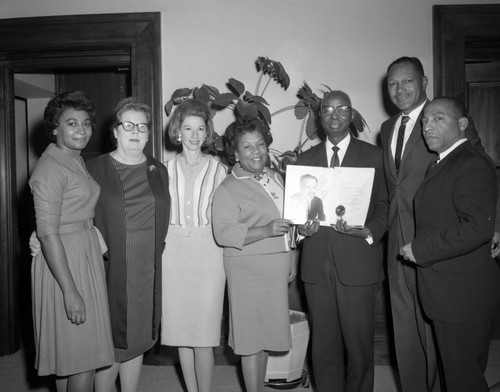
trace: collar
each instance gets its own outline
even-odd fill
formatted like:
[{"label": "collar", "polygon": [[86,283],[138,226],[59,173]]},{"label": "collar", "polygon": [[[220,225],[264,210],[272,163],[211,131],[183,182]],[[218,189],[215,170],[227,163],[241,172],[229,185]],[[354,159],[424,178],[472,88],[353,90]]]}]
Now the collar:
[{"label": "collar", "polygon": [[428,101],[427,98],[424,102],[414,109],[408,114],[401,113],[400,115],[400,119],[404,116],[409,116],[411,121],[412,120],[415,124],[416,123],[421,113],[423,108]]},{"label": "collar", "polygon": [[[247,171],[243,169],[239,163],[237,162],[233,167],[231,171],[234,177],[238,179],[252,179],[258,181],[259,181],[259,179],[255,177],[259,177],[259,175],[254,174]],[[264,172],[268,172],[268,168],[264,167]]]},{"label": "collar", "polygon": [[[351,136],[350,132],[348,132],[346,137],[336,145],[340,148],[340,151],[345,152],[347,149],[351,140]],[[326,145],[327,151],[329,151],[331,152],[334,145],[327,137],[326,140]]]},{"label": "collar", "polygon": [[456,142],[446,150],[439,154],[439,161],[440,161],[446,157],[448,155],[455,149],[460,145],[467,141],[467,138],[462,138]]},{"label": "collar", "polygon": [[44,153],[52,157],[62,164],[75,170],[75,165],[79,162],[83,164],[83,159],[80,155],[75,158],[69,156],[62,152],[54,143],[50,143]]}]

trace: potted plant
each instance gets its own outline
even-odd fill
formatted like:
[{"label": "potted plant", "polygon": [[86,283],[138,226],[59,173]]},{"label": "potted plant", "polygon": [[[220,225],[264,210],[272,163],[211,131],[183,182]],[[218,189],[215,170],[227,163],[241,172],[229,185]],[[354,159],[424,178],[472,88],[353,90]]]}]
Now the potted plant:
[{"label": "potted plant", "polygon": [[[296,94],[299,99],[295,105],[286,106],[272,113],[268,108],[269,104],[263,96],[270,82],[275,80],[285,91],[289,87],[290,79],[282,64],[278,61],[260,56],[255,61],[256,68],[259,73],[254,94],[250,93],[242,82],[234,78],[230,78],[226,85],[229,91],[222,93],[216,87],[204,84],[199,87],[176,89],[165,106],[166,115],[170,115],[174,107],[186,99],[195,98],[207,103],[214,117],[218,111],[228,108],[233,110],[235,116],[246,115],[258,117],[265,121],[270,125],[273,117],[286,111],[293,110],[296,118],[301,121],[300,131],[297,144],[291,149],[283,152],[270,147],[270,165],[284,174],[287,165],[296,163],[297,157],[308,140],[312,140],[318,137],[318,115],[322,98],[315,94],[305,80],[303,85]],[[368,126],[362,116],[354,109],[355,115],[352,126],[355,137]],[[223,138],[216,132],[213,143],[208,148],[208,152],[218,155],[223,151]],[[265,77],[268,77],[263,87],[261,88]],[[328,91],[332,91],[328,86],[323,85]]]}]

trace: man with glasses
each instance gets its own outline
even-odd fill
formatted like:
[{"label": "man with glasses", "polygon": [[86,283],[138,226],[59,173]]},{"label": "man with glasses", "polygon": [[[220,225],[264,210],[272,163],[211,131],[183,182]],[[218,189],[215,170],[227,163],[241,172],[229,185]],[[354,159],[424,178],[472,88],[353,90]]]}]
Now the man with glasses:
[{"label": "man with glasses", "polygon": [[312,323],[312,363],[316,390],[320,392],[343,391],[374,392],[374,308],[380,282],[383,278],[383,252],[381,240],[386,230],[387,220],[387,195],[382,163],[382,149],[352,137],[349,131],[355,112],[348,95],[341,91],[333,91],[326,94],[321,103],[320,117],[322,129],[327,137],[324,141],[299,155],[297,165],[329,167],[343,166],[350,167],[375,168],[375,177],[365,226],[360,229],[353,228],[346,222],[341,220],[331,227],[320,226],[316,220],[307,229],[304,225],[298,233],[306,237],[302,242],[301,261],[301,278],[304,283],[308,307]]}]

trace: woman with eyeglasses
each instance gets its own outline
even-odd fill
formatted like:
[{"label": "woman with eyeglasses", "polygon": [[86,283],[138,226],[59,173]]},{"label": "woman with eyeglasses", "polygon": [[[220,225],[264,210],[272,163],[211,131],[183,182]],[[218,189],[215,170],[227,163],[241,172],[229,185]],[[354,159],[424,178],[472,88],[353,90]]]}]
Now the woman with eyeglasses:
[{"label": "woman with eyeglasses", "polygon": [[36,232],[39,238],[38,253],[34,255],[32,266],[33,315],[36,353],[35,366],[41,376],[52,374],[56,376],[56,387],[58,392],[92,392],[95,369],[114,363],[113,349],[104,270],[102,262],[102,249],[92,220],[100,189],[87,170],[80,154],[90,139],[95,122],[95,108],[83,92],[78,91],[60,94],[49,101],[44,113],[44,119],[50,133],[55,136],[56,142],[48,146],[34,168],[29,184],[33,194],[36,216]]},{"label": "woman with eyeglasses", "polygon": [[144,150],[150,134],[151,114],[149,106],[138,102],[131,98],[126,98],[117,104],[112,130],[116,143],[116,150],[91,160],[87,164],[88,170],[101,187],[101,193],[95,211],[95,224],[101,232],[108,249],[104,256],[115,359],[115,364],[98,371],[95,378],[95,392],[113,391],[119,373],[121,392],[135,392],[138,385],[144,353],[154,345],[158,337],[161,314],[161,257],[168,227],[170,206],[167,170],[161,162],[145,154]]}]

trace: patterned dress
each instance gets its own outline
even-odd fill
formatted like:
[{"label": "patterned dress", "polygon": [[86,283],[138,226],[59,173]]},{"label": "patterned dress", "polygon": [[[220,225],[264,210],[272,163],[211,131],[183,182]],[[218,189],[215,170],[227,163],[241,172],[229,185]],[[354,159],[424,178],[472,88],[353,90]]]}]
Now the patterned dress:
[{"label": "patterned dress", "polygon": [[122,182],[125,205],[126,239],[127,293],[127,349],[115,348],[116,361],[120,362],[132,359],[144,353],[154,345],[155,341],[151,336],[152,324],[155,265],[154,260],[155,232],[155,201],[146,176],[146,162],[136,165],[126,165],[112,158],[112,162],[116,169]]},{"label": "patterned dress", "polygon": [[51,144],[45,151],[36,166],[29,182],[34,198],[38,236],[58,233],[64,247],[69,268],[79,293],[84,300],[86,312],[86,321],[79,325],[72,324],[67,317],[61,290],[46,261],[43,252],[34,257],[32,265],[32,280],[33,314],[36,352],[35,365],[39,375],[55,374],[59,376],[66,376],[110,365],[114,362],[113,348],[101,245],[92,223],[95,205],[99,196],[100,188],[87,172],[82,158],[72,159],[59,150],[55,145]]}]

